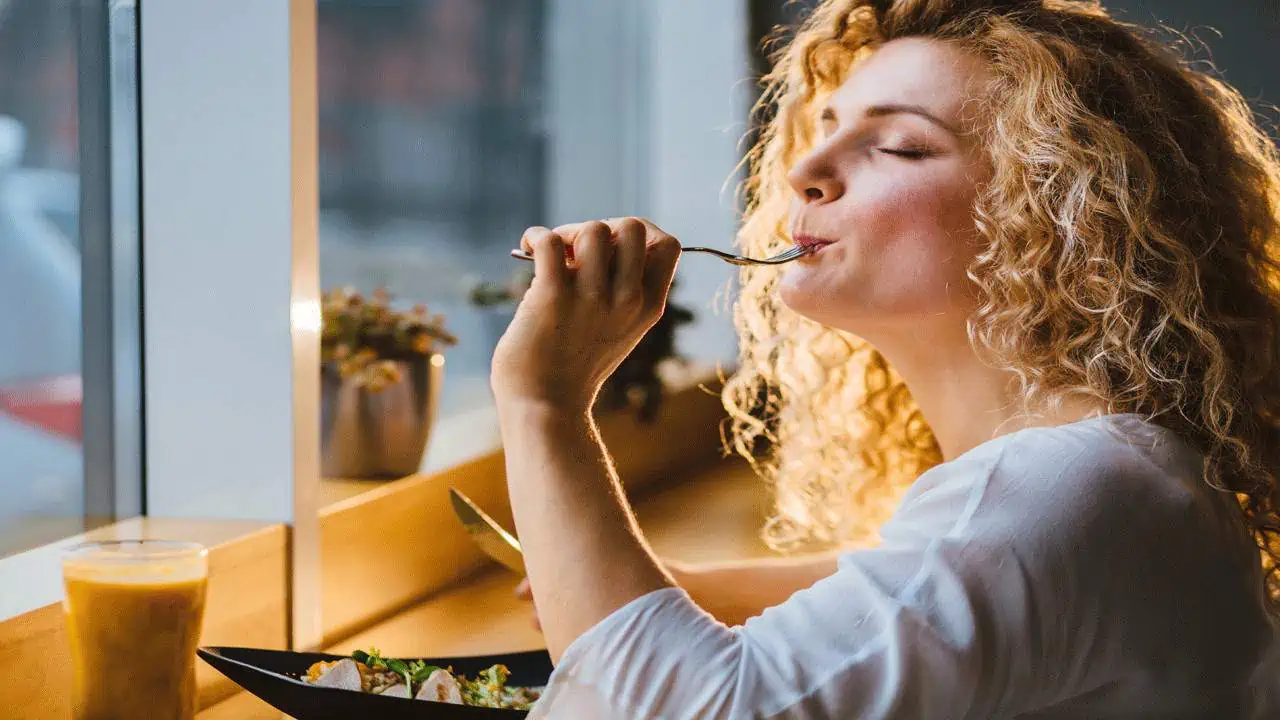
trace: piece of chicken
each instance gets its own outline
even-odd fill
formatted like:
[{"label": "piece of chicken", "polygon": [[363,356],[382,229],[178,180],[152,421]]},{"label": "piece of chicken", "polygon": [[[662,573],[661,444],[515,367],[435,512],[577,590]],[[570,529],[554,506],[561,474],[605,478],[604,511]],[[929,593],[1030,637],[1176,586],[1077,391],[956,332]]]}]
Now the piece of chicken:
[{"label": "piece of chicken", "polygon": [[357,663],[351,659],[344,659],[334,663],[322,672],[315,681],[316,686],[356,691],[362,691],[361,674]]},{"label": "piece of chicken", "polygon": [[424,682],[416,695],[415,699],[457,704],[463,704],[461,689],[457,681],[448,671],[441,669],[436,669]]},{"label": "piece of chicken", "polygon": [[410,690],[408,686],[402,683],[399,683],[388,687],[378,694],[385,696],[402,698],[406,699],[410,698]]}]

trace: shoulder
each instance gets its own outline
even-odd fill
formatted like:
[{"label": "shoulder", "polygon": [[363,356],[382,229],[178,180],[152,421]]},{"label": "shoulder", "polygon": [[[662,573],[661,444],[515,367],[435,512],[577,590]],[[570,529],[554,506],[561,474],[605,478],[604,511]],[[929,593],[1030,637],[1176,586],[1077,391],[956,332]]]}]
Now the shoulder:
[{"label": "shoulder", "polygon": [[1029,429],[1012,435],[1001,450],[999,460],[991,467],[991,489],[1008,500],[1055,506],[1059,512],[1125,512],[1141,508],[1146,513],[1180,513],[1199,504],[1211,491],[1204,482],[1203,456],[1173,432],[1129,414],[1097,418],[1058,427]]},{"label": "shoulder", "polygon": [[1026,429],[992,441],[926,473],[905,498],[901,512],[907,515],[931,515],[946,507],[956,514],[952,534],[958,533],[1068,541],[1074,536],[1110,529],[1146,525],[1165,526],[1199,514],[1217,515],[1220,498],[1204,481],[1202,456],[1173,432],[1128,414],[1090,419],[1064,426]]}]

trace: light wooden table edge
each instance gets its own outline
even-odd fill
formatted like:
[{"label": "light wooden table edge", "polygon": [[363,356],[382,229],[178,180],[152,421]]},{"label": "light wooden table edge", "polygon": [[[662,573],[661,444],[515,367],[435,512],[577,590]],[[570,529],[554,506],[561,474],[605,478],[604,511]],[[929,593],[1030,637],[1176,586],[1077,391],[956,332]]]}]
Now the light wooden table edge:
[{"label": "light wooden table edge", "polygon": [[[354,649],[375,646],[388,655],[407,657],[432,656],[447,657],[514,652],[544,648],[540,635],[531,627],[529,606],[511,593],[519,578],[507,570],[491,565],[387,617],[357,633],[328,645],[324,651],[344,655]],[[635,508],[647,538],[660,556],[693,563],[772,556],[759,535],[768,510],[768,489],[742,461],[728,460],[693,475],[688,482],[667,486],[635,502]],[[241,693],[202,712],[196,720],[275,720],[283,715],[248,693]]]},{"label": "light wooden table edge", "polygon": [[[135,518],[84,534],[86,540],[182,536],[200,542],[209,548],[209,597],[201,639],[202,644],[244,644],[278,648],[286,645],[288,529],[283,524],[236,521]],[[9,680],[0,686],[0,707],[10,713],[6,718],[30,718],[34,720],[69,716],[71,661],[63,617],[62,598],[0,623],[0,673]],[[202,663],[196,666],[201,706],[217,703],[237,693],[237,687],[230,681]]]},{"label": "light wooden table edge", "polygon": [[[461,487],[510,528],[501,449],[497,449],[474,460],[440,472],[409,477],[385,483],[359,496],[329,505],[320,511],[321,546],[327,547],[321,603],[342,602],[356,581],[329,566],[335,548],[368,536],[366,529],[389,517],[398,518],[397,531],[408,537],[421,537],[424,528],[436,528],[439,557],[431,558],[430,573],[409,578],[415,582],[387,602],[360,607],[325,623],[324,646],[338,646],[347,638],[358,637],[419,606],[424,600],[470,586],[489,563],[470,542],[447,506],[447,487]],[[287,527],[273,522],[133,518],[34,550],[45,558],[44,567],[57,575],[56,597],[0,622],[0,668],[24,664],[33,654],[49,660],[24,693],[19,681],[0,686],[0,707],[33,714],[16,716],[38,718],[66,715],[56,707],[25,695],[40,694],[49,679],[69,670],[69,655],[63,652],[41,652],[32,629],[37,626],[47,642],[49,633],[61,632],[61,591],[59,558],[65,548],[81,540],[182,534],[210,546],[212,568],[237,556],[237,551],[266,541],[279,546],[280,572],[266,603],[280,602],[272,618],[261,618],[261,607],[251,619],[235,608],[225,608],[230,629],[201,644],[238,644],[283,648],[287,635]],[[668,397],[655,423],[641,423],[631,411],[602,415],[599,424],[630,492],[680,486],[676,479],[711,466],[723,457],[718,429],[724,413],[719,397],[706,389],[718,383],[718,374],[689,375]],[[270,556],[245,560],[253,570],[251,585],[240,585],[235,571],[210,580],[211,594],[261,599],[264,563],[274,562]],[[229,682],[206,667],[201,672],[201,706],[209,710],[246,703]],[[390,577],[404,574],[401,567],[372,568]],[[367,567],[358,547],[348,553],[360,560],[347,567]],[[0,560],[0,587],[4,587],[4,562]]]},{"label": "light wooden table edge", "polygon": [[[505,479],[505,459],[500,448],[444,471],[387,481],[358,496],[345,498],[323,509],[320,519],[320,544],[323,561],[321,603],[323,645],[330,646],[470,576],[489,564],[454,516],[447,491],[453,486],[464,492],[506,527],[513,527]],[[719,396],[705,389],[717,378],[712,374],[692,378],[668,395],[655,421],[642,423],[633,412],[603,414],[598,423],[625,485],[633,495],[671,484],[676,480],[714,464],[724,458],[719,429],[725,415]],[[415,553],[387,553],[387,548],[411,548]]]}]

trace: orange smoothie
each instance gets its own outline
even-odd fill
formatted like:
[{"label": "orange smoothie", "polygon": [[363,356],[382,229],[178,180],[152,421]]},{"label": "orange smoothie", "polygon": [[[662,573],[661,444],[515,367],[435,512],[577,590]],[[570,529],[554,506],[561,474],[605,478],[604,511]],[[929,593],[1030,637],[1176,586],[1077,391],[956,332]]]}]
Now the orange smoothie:
[{"label": "orange smoothie", "polygon": [[196,712],[195,653],[200,634],[206,594],[207,558],[204,549],[192,544],[145,542],[92,544],[72,552],[64,562],[65,608],[74,669],[73,716],[77,720],[190,720]]}]

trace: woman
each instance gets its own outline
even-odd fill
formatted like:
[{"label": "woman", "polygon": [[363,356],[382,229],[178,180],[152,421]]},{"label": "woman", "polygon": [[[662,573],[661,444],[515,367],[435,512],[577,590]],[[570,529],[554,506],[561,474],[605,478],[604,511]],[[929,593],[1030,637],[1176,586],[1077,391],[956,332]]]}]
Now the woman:
[{"label": "woman", "polygon": [[[557,670],[535,715],[562,718],[1001,718],[1240,717],[1259,710],[1260,662],[1272,644],[1280,490],[1280,299],[1275,288],[1280,222],[1280,159],[1236,91],[1187,65],[1086,0],[827,0],[781,54],[765,101],[778,107],[753,166],[752,204],[740,244],[752,254],[770,254],[794,242],[814,251],[786,269],[748,271],[737,310],[743,366],[726,391],[740,449],[767,433],[778,450],[765,466],[779,493],[768,536],[779,547],[831,544],[874,530],[877,509],[899,501],[874,547],[826,559],[718,571],[718,588],[684,590],[645,545],[588,415],[602,380],[660,314],[679,254],[676,241],[651,224],[627,220],[528,231],[522,244],[536,255],[536,280],[496,353],[492,377],[507,451],[509,486],[536,606]],[[737,628],[721,624],[694,601],[746,610],[751,601],[732,586],[767,588],[751,596],[776,605]],[[763,387],[776,423],[761,423],[750,411]]]}]

